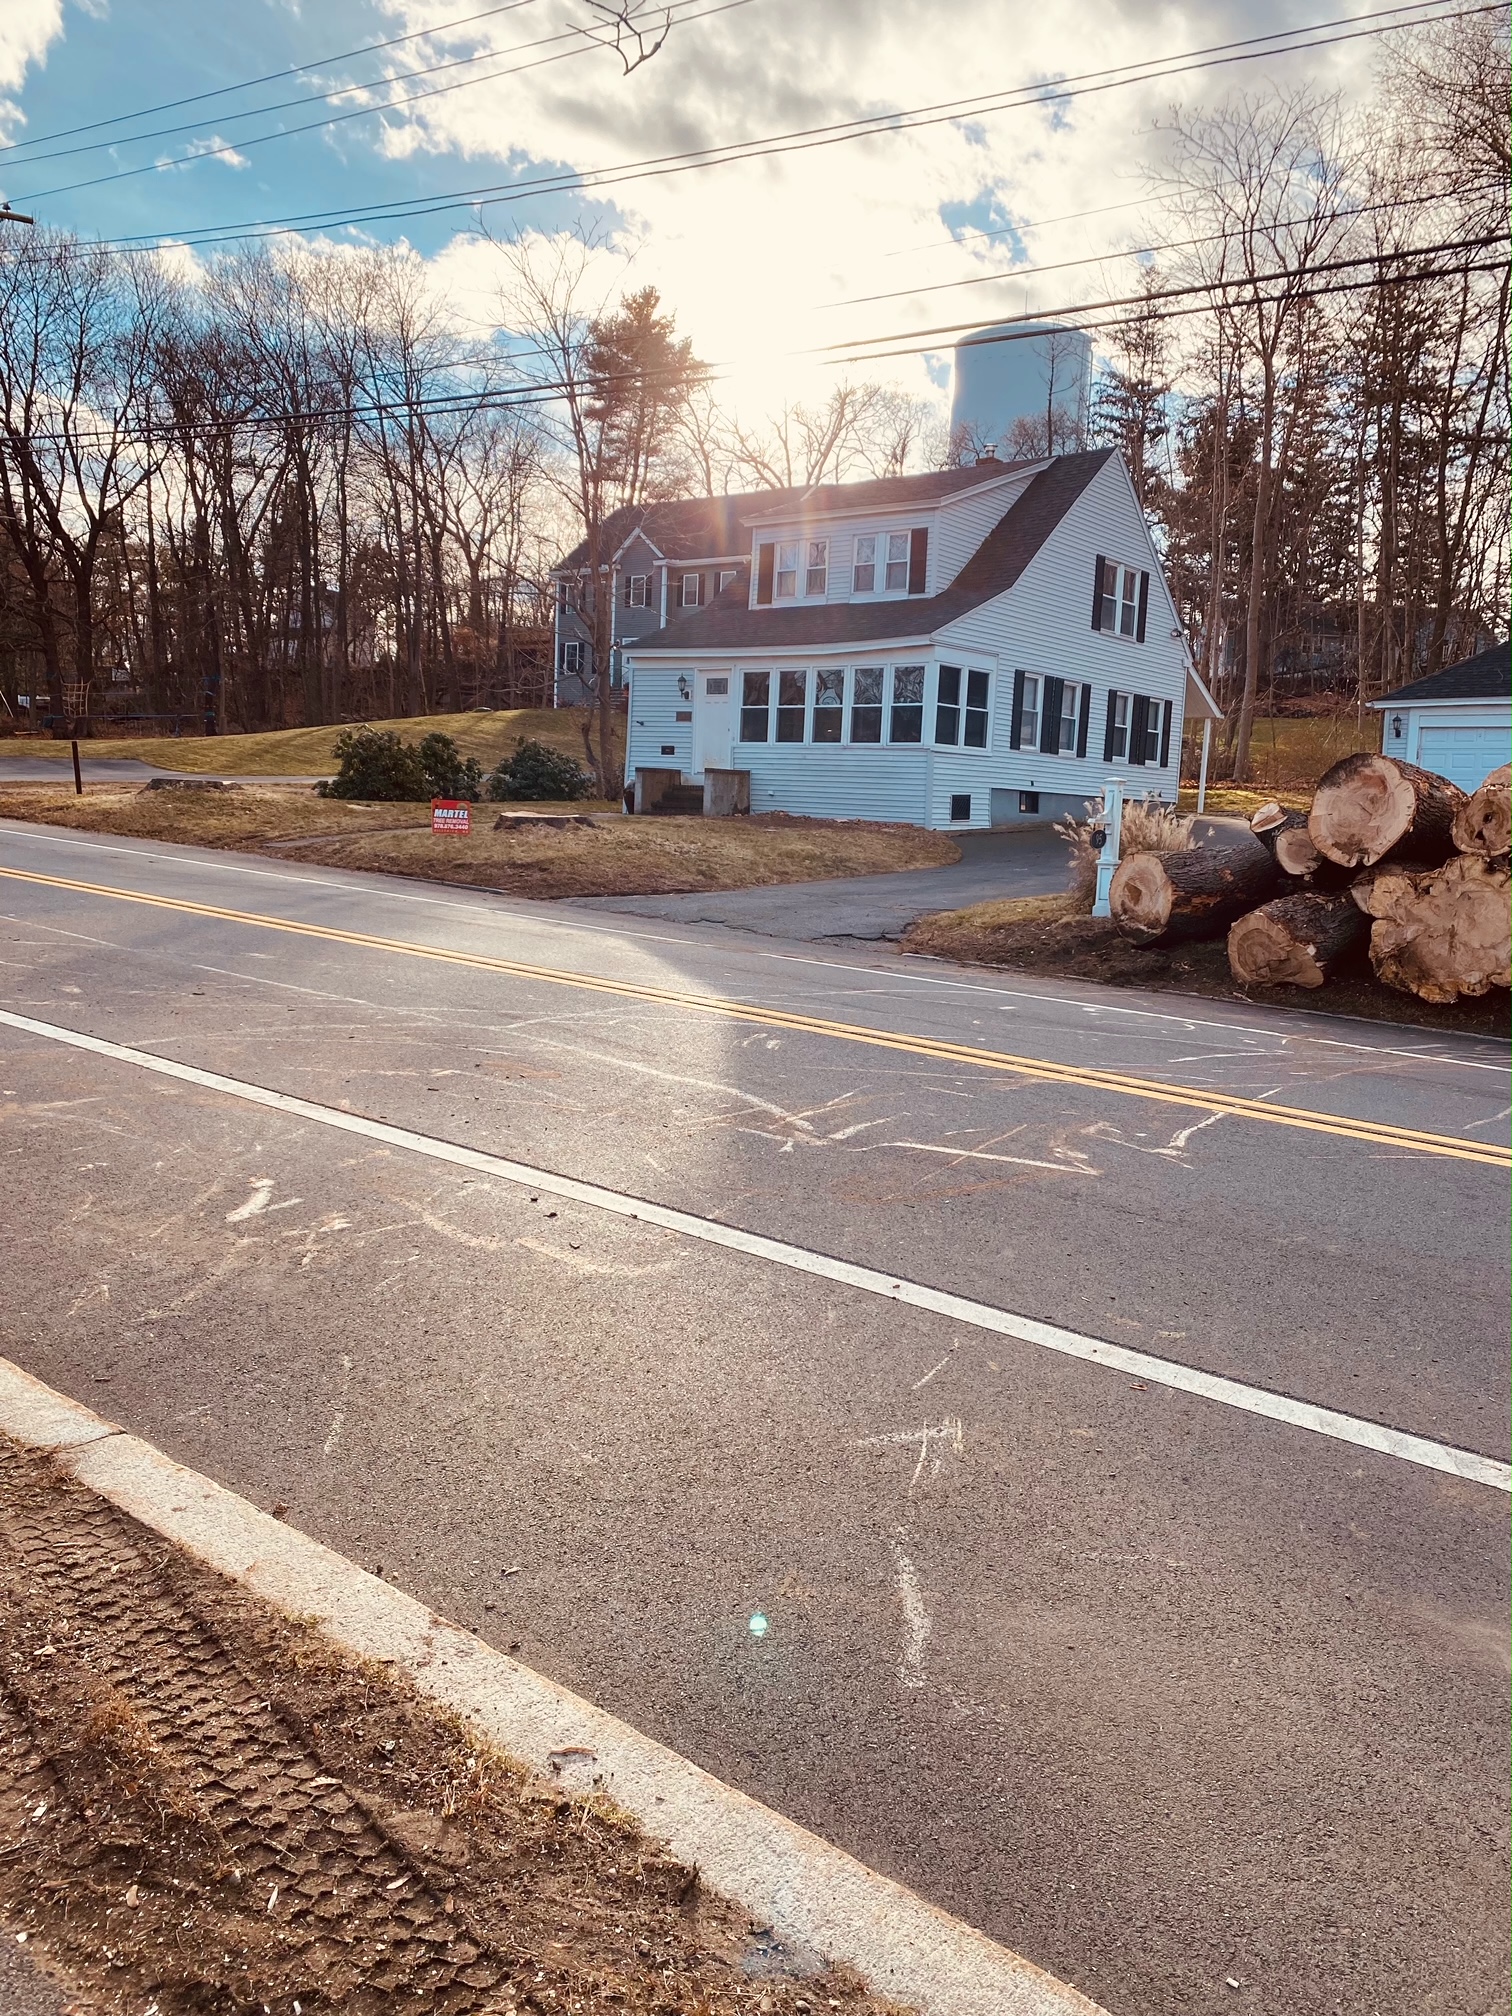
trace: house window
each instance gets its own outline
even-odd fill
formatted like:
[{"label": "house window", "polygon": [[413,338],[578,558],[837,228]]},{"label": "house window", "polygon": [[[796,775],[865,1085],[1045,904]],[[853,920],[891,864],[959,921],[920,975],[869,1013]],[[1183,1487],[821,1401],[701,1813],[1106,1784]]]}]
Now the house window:
[{"label": "house window", "polygon": [[1039,743],[1040,680],[1038,676],[1025,674],[1022,678],[1017,727],[1020,747],[1037,748]]},{"label": "house window", "polygon": [[878,744],[882,738],[884,671],[882,667],[864,666],[854,670],[851,710],[850,738],[851,744]]},{"label": "house window", "polygon": [[721,569],[718,576],[718,592],[722,593],[729,584],[735,581],[738,575],[738,569]]},{"label": "house window", "polygon": [[950,822],[970,821],[971,816],[971,794],[952,794],[950,800]]},{"label": "house window", "polygon": [[906,593],[909,583],[909,566],[910,534],[906,532],[886,534],[887,544],[884,585],[887,592]]},{"label": "house window", "polygon": [[1106,759],[1127,759],[1129,752],[1130,695],[1123,693],[1110,693]]},{"label": "house window", "polygon": [[842,738],[844,690],[844,672],[839,670],[822,670],[815,673],[812,736],[813,743],[838,744]]},{"label": "house window", "polygon": [[1040,807],[1040,799],[1038,791],[1019,791],[1018,798],[1018,810],[1021,815],[1034,815],[1039,813]]},{"label": "house window", "polygon": [[560,580],[557,587],[557,607],[559,612],[564,614],[570,612],[575,607],[572,590],[567,580]]},{"label": "house window", "polygon": [[797,597],[799,572],[803,551],[801,542],[778,543],[776,550],[776,566],[774,592],[776,599],[792,599]]},{"label": "house window", "polygon": [[562,645],[562,671],[567,672],[581,672],[583,668],[583,648],[581,644],[570,641]]},{"label": "house window", "polygon": [[643,574],[627,576],[626,605],[633,608],[644,608],[648,606],[650,576]]},{"label": "house window", "polygon": [[1081,688],[1076,682],[1066,681],[1062,686],[1057,748],[1062,753],[1070,754],[1076,752],[1078,741],[1078,731]]},{"label": "house window", "polygon": [[920,743],[922,737],[925,668],[921,666],[898,666],[893,671],[889,737],[891,743]]},{"label": "house window", "polygon": [[966,748],[986,749],[988,745],[990,682],[988,672],[981,670],[969,670],[966,676],[966,704],[964,714],[962,742]]},{"label": "house window", "polygon": [[775,740],[780,743],[802,743],[805,738],[808,675],[806,671],[785,671],[779,671]]},{"label": "house window", "polygon": [[763,743],[769,740],[769,721],[771,673],[747,671],[743,675],[739,738],[743,743]]},{"label": "house window", "polygon": [[938,671],[935,740],[937,744],[952,747],[958,744],[960,732],[960,708],[962,668],[942,665]]},{"label": "house window", "polygon": [[1139,571],[1104,559],[1099,629],[1133,639],[1137,626],[1140,579]]},{"label": "house window", "polygon": [[680,592],[680,605],[686,608],[695,608],[701,605],[702,576],[697,573],[686,573],[681,577]]},{"label": "house window", "polygon": [[877,535],[863,535],[856,538],[853,572],[853,594],[858,595],[869,595],[875,592]]},{"label": "house window", "polygon": [[823,597],[827,592],[828,539],[819,539],[807,542],[807,550],[804,593],[806,597]]},{"label": "house window", "polygon": [[729,690],[728,675],[706,675],[704,685],[705,696],[709,698],[723,698],[728,696]]},{"label": "house window", "polygon": [[1145,706],[1143,760],[1148,764],[1158,764],[1160,760],[1162,733],[1168,703],[1155,699],[1147,699]]}]

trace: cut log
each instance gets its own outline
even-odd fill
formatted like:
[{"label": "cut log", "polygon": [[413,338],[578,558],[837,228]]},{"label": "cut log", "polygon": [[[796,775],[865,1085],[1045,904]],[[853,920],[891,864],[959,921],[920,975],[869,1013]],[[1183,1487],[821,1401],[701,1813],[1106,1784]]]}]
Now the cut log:
[{"label": "cut log", "polygon": [[1491,858],[1506,856],[1512,846],[1512,766],[1503,766],[1491,773],[1455,814],[1452,835],[1455,847],[1464,853]]},{"label": "cut log", "polygon": [[1269,852],[1247,843],[1231,847],[1202,847],[1180,852],[1134,854],[1122,862],[1112,880],[1109,899],[1112,917],[1121,933],[1138,945],[1163,945],[1219,936],[1238,915],[1253,908],[1277,892],[1282,876]]},{"label": "cut log", "polygon": [[1318,785],[1307,824],[1312,841],[1322,855],[1344,867],[1370,866],[1390,854],[1427,864],[1442,861],[1454,850],[1452,831],[1455,815],[1466,802],[1466,794],[1449,780],[1405,762],[1379,755],[1353,754],[1331,767]]},{"label": "cut log", "polygon": [[1512,915],[1508,905],[1512,879],[1506,867],[1472,854],[1462,854],[1435,871],[1381,876],[1367,890],[1373,916],[1369,957],[1379,979],[1387,985],[1430,1002],[1446,1003],[1512,984]]},{"label": "cut log", "polygon": [[1423,871],[1415,870],[1412,865],[1387,862],[1367,868],[1355,876],[1349,888],[1350,897],[1363,914],[1372,918],[1396,916],[1403,902],[1415,896],[1420,875]]},{"label": "cut log", "polygon": [[1293,985],[1311,988],[1321,986],[1366,934],[1368,922],[1349,891],[1321,892],[1306,890],[1285,894],[1235,920],[1228,934],[1228,960],[1235,980],[1244,985]]}]

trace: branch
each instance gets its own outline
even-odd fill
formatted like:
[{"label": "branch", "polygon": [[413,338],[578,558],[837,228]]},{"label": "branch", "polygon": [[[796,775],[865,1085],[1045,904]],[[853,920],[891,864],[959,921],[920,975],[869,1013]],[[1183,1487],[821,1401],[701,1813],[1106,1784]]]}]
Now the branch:
[{"label": "branch", "polygon": [[[671,26],[670,7],[663,12],[659,34],[648,44],[648,35],[631,19],[631,10],[634,0],[588,0],[589,5],[613,30],[613,41],[600,46],[612,47],[620,58],[626,76],[654,56],[664,45]],[[635,52],[632,60],[628,45],[633,42]],[[594,35],[593,40],[602,40]]]}]

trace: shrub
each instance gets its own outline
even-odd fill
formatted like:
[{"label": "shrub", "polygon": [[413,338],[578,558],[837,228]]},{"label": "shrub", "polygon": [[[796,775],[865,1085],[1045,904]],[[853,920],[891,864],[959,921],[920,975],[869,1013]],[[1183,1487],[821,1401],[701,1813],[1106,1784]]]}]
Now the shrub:
[{"label": "shrub", "polygon": [[476,799],[482,796],[483,773],[476,759],[462,757],[453,739],[440,731],[426,735],[417,747],[403,740],[396,732],[361,726],[343,731],[334,745],[339,768],[335,777],[316,786],[320,796],[378,802],[425,802],[433,798]]},{"label": "shrub", "polygon": [[454,740],[443,732],[435,731],[425,736],[419,744],[418,759],[428,787],[427,797],[476,801],[482,797],[484,782],[481,766],[475,758],[462,756]]},{"label": "shrub", "polygon": [[579,800],[594,796],[594,779],[572,758],[537,741],[522,739],[512,756],[502,761],[488,781],[488,794],[493,800],[546,802]]},{"label": "shrub", "polygon": [[384,802],[418,802],[431,796],[416,749],[393,731],[380,731],[361,726],[343,731],[334,745],[338,766],[336,777],[317,786],[319,794],[326,797]]},{"label": "shrub", "polygon": [[[1188,852],[1195,844],[1192,818],[1149,796],[1141,800],[1127,800],[1123,807],[1120,859],[1142,852]],[[1098,856],[1091,843],[1091,832],[1101,821],[1102,801],[1088,801],[1083,821],[1067,818],[1056,823],[1054,831],[1067,841],[1071,853],[1068,892],[1089,907],[1095,897]]]}]

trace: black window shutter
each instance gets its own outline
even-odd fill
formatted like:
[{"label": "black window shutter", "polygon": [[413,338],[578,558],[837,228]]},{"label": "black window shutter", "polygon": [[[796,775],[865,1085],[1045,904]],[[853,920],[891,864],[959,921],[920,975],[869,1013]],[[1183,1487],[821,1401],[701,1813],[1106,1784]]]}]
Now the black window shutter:
[{"label": "black window shutter", "polygon": [[1136,630],[1136,641],[1141,643],[1145,642],[1150,580],[1149,571],[1141,571]]},{"label": "black window shutter", "polygon": [[1021,748],[1021,731],[1025,674],[1022,670],[1016,670],[1013,677],[1012,710],[1010,732],[1010,748],[1017,749]]},{"label": "black window shutter", "polygon": [[1085,758],[1088,746],[1091,703],[1091,687],[1084,683],[1081,690],[1076,750],[1077,758]]},{"label": "black window shutter", "polygon": [[775,548],[773,543],[763,543],[758,547],[757,566],[757,585],[756,600],[758,605],[770,605],[773,599]]},{"label": "black window shutter", "polygon": [[1118,694],[1111,690],[1107,694],[1103,754],[1103,762],[1111,762],[1114,757],[1115,716]]},{"label": "black window shutter", "polygon": [[1047,676],[1042,684],[1040,751],[1047,754],[1059,753],[1060,719],[1065,683],[1061,678]]},{"label": "black window shutter", "polygon": [[1100,631],[1102,627],[1101,617],[1103,585],[1106,563],[1105,556],[1098,554],[1095,559],[1094,590],[1091,627],[1095,631]]},{"label": "black window shutter", "polygon": [[911,595],[925,594],[927,581],[928,527],[919,527],[911,530],[907,592]]},{"label": "black window shutter", "polygon": [[1159,763],[1162,768],[1168,764],[1170,751],[1170,742],[1172,715],[1173,710],[1171,701],[1167,700],[1163,703],[1163,707],[1159,754]]},{"label": "black window shutter", "polygon": [[1129,715],[1128,748],[1128,759],[1131,764],[1143,765],[1146,761],[1146,745],[1148,729],[1148,713],[1149,703],[1144,695],[1131,695]]}]

